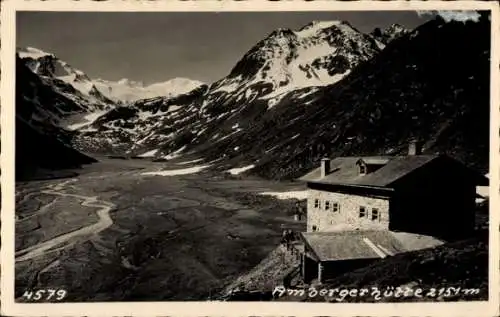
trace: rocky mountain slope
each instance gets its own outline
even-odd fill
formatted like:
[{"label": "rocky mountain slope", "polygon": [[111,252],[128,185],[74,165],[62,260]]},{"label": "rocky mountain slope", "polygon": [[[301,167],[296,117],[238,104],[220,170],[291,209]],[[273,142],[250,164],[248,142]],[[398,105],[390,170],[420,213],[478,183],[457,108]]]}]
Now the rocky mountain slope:
[{"label": "rocky mountain slope", "polygon": [[77,167],[84,164],[96,161],[70,147],[70,134],[58,126],[59,121],[68,113],[82,110],[82,105],[60,93],[51,85],[29,70],[21,59],[16,57],[16,129],[15,134],[16,154],[15,158],[16,168],[16,179],[21,180],[36,177],[43,171]]},{"label": "rocky mountain slope", "polygon": [[[191,136],[197,133],[203,133],[202,124],[199,120],[200,116],[199,111],[203,95],[207,90],[207,86],[203,85],[190,92],[174,97],[159,97],[141,100],[126,106],[118,107],[107,112],[101,114],[94,120],[78,129],[78,133],[73,140],[73,144],[78,148],[94,153],[113,154],[135,153],[153,157],[165,143],[180,152],[191,141]],[[181,138],[184,132],[186,139]],[[173,154],[168,158],[173,158]],[[190,129],[181,129],[186,127]]]},{"label": "rocky mountain slope", "polygon": [[[484,18],[479,22],[447,22],[438,18],[421,26],[411,33],[393,41],[376,57],[358,66],[342,81],[301,98],[300,91],[293,91],[260,120],[249,126],[244,132],[226,139],[223,144],[203,149],[200,154],[210,160],[219,157],[221,153],[230,153],[229,164],[256,165],[248,172],[271,178],[296,178],[319,164],[320,158],[325,156],[399,154],[406,152],[408,138],[416,136],[425,142],[424,147],[425,153],[446,153],[483,172],[488,171],[489,143],[489,60],[490,25],[488,19]],[[230,151],[238,146],[238,152]]]},{"label": "rocky mountain slope", "polygon": [[[404,32],[385,46],[373,36],[360,33],[345,22],[315,22],[298,31],[281,29],[272,33],[253,48],[238,62],[228,76],[203,89],[178,99],[164,98],[144,100],[100,119],[86,129],[74,142],[81,148],[111,148],[134,155],[172,158],[189,152],[208,161],[219,160],[214,169],[225,170],[230,167],[256,166],[245,172],[275,179],[298,177],[317,165],[322,156],[400,154],[406,150],[409,137],[418,137],[425,142],[425,153],[446,153],[483,172],[488,170],[489,110],[489,20],[485,16],[478,22],[447,22],[439,17],[410,32]],[[154,115],[154,124],[146,123]]]},{"label": "rocky mountain slope", "polygon": [[73,148],[71,142],[74,130],[84,125],[100,115],[113,110],[128,99],[116,99],[116,95],[128,93],[127,98],[141,98],[145,95],[166,95],[170,96],[177,94],[176,89],[181,92],[189,91],[193,87],[197,87],[200,82],[179,78],[150,86],[148,91],[142,86],[127,90],[133,83],[124,81],[114,84],[113,100],[101,91],[111,92],[113,83],[90,79],[84,72],[74,68],[54,55],[31,47],[19,49],[16,55],[16,171],[18,179],[40,177],[41,171],[46,174],[48,170],[55,170],[74,167],[96,161]]},{"label": "rocky mountain slope", "polygon": [[[313,22],[296,31],[281,29],[272,32],[244,55],[227,76],[207,87],[203,85],[187,94],[172,98],[166,97],[141,100],[124,108],[110,112],[92,124],[82,128],[82,135],[74,142],[83,149],[125,152],[170,158],[190,148],[223,144],[228,140],[239,135],[247,126],[254,125],[264,116],[273,116],[273,107],[285,100],[284,96],[291,91],[296,93],[297,103],[301,103],[304,98],[326,86],[337,82],[345,76],[357,65],[374,57],[383,49],[384,45],[371,36],[360,32],[346,22],[337,21]],[[226,150],[220,154],[231,155]],[[292,106],[290,112],[295,112]]]},{"label": "rocky mountain slope", "polygon": [[[339,83],[307,97],[307,107],[300,107],[291,93],[289,100],[280,104],[274,116],[267,117],[237,141],[242,144],[252,143],[252,148],[275,148],[269,153],[255,151],[251,160],[259,165],[252,171],[268,177],[296,177],[318,165],[322,156],[389,154],[405,153],[409,137],[417,137],[424,141],[424,153],[446,153],[483,172],[488,171],[489,143],[489,90],[490,22],[486,16],[478,22],[446,22],[438,17],[404,36],[391,42],[381,54],[361,65]],[[288,110],[295,104],[296,113],[292,114]],[[265,133],[272,127],[273,134]],[[315,123],[305,127],[304,122]]]},{"label": "rocky mountain slope", "polygon": [[53,86],[55,91],[80,105],[80,109],[71,109],[77,112],[88,112],[108,108],[114,104],[111,100],[102,94],[95,86],[90,78],[82,71],[74,68],[67,63],[61,60],[53,54],[45,52],[35,48],[29,47],[25,48],[17,48],[18,55],[29,69],[34,73],[40,76],[41,80],[47,84]]},{"label": "rocky mountain slope", "polygon": [[82,71],[75,68],[60,59],[54,54],[45,52],[39,49],[31,47],[25,48],[18,48],[18,54],[31,70],[56,87],[63,94],[76,96],[81,104],[86,104],[88,111],[108,109],[115,104],[126,104],[137,100],[142,99],[160,96],[171,96],[186,93],[203,84],[202,82],[185,78],[176,78],[163,82],[146,85],[142,83],[124,79],[117,81],[112,81],[101,79],[92,79]]},{"label": "rocky mountain slope", "polygon": [[202,108],[203,112],[220,111],[212,101],[226,92],[230,92],[234,95],[254,96],[259,99],[268,101],[268,109],[280,100],[282,95],[291,90],[312,87],[324,86],[337,82],[351,70],[354,66],[375,56],[385,46],[372,37],[360,32],[344,21],[315,21],[296,31],[288,29],[279,29],[273,32],[266,38],[258,43],[237,63],[228,76],[212,85],[210,91],[211,98],[207,99]]}]

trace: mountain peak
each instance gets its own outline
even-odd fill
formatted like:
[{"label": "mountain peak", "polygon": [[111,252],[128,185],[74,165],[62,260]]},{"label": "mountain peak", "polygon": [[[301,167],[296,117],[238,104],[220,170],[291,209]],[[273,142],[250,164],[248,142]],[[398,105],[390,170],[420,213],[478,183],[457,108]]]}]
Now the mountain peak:
[{"label": "mountain peak", "polygon": [[[314,20],[296,31],[294,31],[288,28],[279,28],[272,31],[266,39],[267,41],[276,39],[277,38],[284,38],[293,41],[299,39],[313,37],[318,36],[328,29],[353,30],[355,31],[349,22],[345,21],[337,21],[339,20],[328,21]],[[342,26],[348,27],[343,29]]]},{"label": "mountain peak", "polygon": [[339,25],[343,23],[343,21],[334,20],[330,21],[314,20],[312,21],[301,28],[300,28],[298,32],[308,30],[318,30],[328,28],[330,27]]},{"label": "mountain peak", "polygon": [[333,84],[349,73],[354,66],[371,58],[383,48],[383,44],[375,40],[370,36],[357,30],[347,21],[313,21],[296,31],[281,28],[274,31],[266,38],[258,43],[249,51],[242,58],[231,71],[229,76],[213,85],[214,90],[232,91],[236,89],[240,89],[248,94],[259,94],[248,89],[249,86],[258,86],[255,91],[266,90],[260,96],[267,95],[267,98],[276,98],[291,89],[324,86]]},{"label": "mountain peak", "polygon": [[[25,65],[34,73],[42,78],[47,82],[57,82],[58,84],[54,85],[57,92],[62,94],[71,99],[76,100],[79,104],[86,105],[82,108],[93,110],[112,105],[112,101],[98,93],[92,83],[92,80],[82,71],[73,67],[65,61],[61,60],[55,54],[46,52],[40,49],[32,47],[26,47],[24,48],[17,48],[19,58],[23,60]],[[74,91],[79,91],[75,95]]]},{"label": "mountain peak", "polygon": [[40,49],[27,46],[29,47],[19,48],[17,50],[20,58],[29,58],[36,59],[47,56],[54,57],[54,54],[48,53]]},{"label": "mountain peak", "polygon": [[308,37],[316,35],[326,30],[333,29],[347,30],[349,29],[355,31],[351,24],[346,21],[335,20],[329,21],[323,21],[315,20],[306,25],[294,33],[301,37]]},{"label": "mountain peak", "polygon": [[278,28],[271,32],[264,40],[264,42],[271,42],[280,41],[284,40],[289,42],[294,40],[296,37],[294,33],[291,29],[285,28]]}]

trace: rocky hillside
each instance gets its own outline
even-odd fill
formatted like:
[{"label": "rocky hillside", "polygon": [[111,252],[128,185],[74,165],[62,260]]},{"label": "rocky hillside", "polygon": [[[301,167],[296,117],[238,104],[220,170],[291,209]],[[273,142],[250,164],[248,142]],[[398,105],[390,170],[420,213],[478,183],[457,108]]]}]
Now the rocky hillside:
[{"label": "rocky hillside", "polygon": [[[140,101],[118,113],[103,117],[85,130],[83,136],[75,139],[81,148],[96,147],[111,148],[137,155],[172,158],[184,153],[191,153],[210,161],[220,159],[214,169],[255,165],[246,172],[277,179],[298,177],[319,164],[319,159],[324,156],[394,154],[404,153],[410,136],[425,140],[425,153],[446,153],[483,172],[488,170],[489,110],[489,45],[490,23],[486,16],[478,22],[447,22],[438,17],[410,32],[405,31],[385,46],[374,37],[389,39],[384,34],[398,33],[396,27],[375,35],[362,34],[345,22],[314,22],[298,31],[282,29],[273,32],[248,52],[226,77],[181,99],[161,98]],[[151,113],[147,108],[164,110]]]},{"label": "rocky hillside", "polygon": [[[370,35],[361,33],[346,22],[336,21],[313,22],[296,31],[281,29],[272,32],[244,55],[227,76],[207,87],[203,85],[184,96],[156,98],[138,101],[124,108],[101,117],[91,125],[82,128],[83,134],[75,140],[75,144],[84,149],[99,149],[168,158],[189,150],[202,150],[209,146],[226,147],[218,154],[231,156],[233,151],[238,151],[238,144],[233,145],[229,150],[227,142],[236,139],[250,127],[255,125],[267,116],[274,117],[274,106],[288,102],[285,96],[291,91],[295,93],[296,104],[301,104],[306,97],[340,80],[359,64],[372,58],[384,48],[383,44]],[[291,106],[290,113],[295,113],[295,109]],[[149,109],[163,109],[158,111]]]},{"label": "rocky hillside", "polygon": [[[446,244],[433,248],[399,254],[376,261],[370,265],[341,275],[313,288],[308,285],[301,285],[299,276],[296,280],[298,284],[288,288],[288,294],[283,286],[283,275],[287,272],[286,268],[295,266],[299,269],[299,265],[283,254],[277,255],[273,252],[260,264],[251,271],[234,282],[237,291],[223,293],[219,300],[234,301],[248,300],[267,301],[309,302],[354,303],[422,302],[480,301],[488,299],[488,232],[479,232],[475,238]],[[340,293],[318,293],[323,289],[332,290],[336,289],[345,290],[358,289],[365,295],[351,296]],[[317,289],[316,293],[311,289]]]},{"label": "rocky hillside", "polygon": [[58,123],[65,114],[76,111],[81,111],[82,105],[55,90],[53,85],[47,83],[28,69],[20,58],[16,58],[16,132],[15,136],[16,152],[15,160],[16,166],[16,179],[21,180],[36,177],[43,171],[77,167],[83,164],[95,162],[95,160],[75,150],[69,146],[71,136],[68,132],[58,127]]},{"label": "rocky hillside", "polygon": [[440,18],[426,23],[412,32],[391,42],[380,54],[357,67],[340,82],[315,91],[304,96],[304,90],[295,90],[284,96],[280,102],[258,120],[239,122],[242,131],[223,140],[199,150],[202,157],[212,160],[225,153],[228,166],[256,165],[247,172],[274,179],[299,177],[319,164],[320,158],[326,156],[396,154],[405,153],[409,139],[416,136],[425,142],[424,153],[446,153],[485,173],[488,169],[489,145],[489,81],[490,23],[486,16],[478,22],[446,22]]},{"label": "rocky hillside", "polygon": [[[111,82],[106,82],[89,78],[84,72],[74,68],[54,55],[32,47],[17,49],[16,60],[16,151],[17,179],[24,179],[38,177],[41,170],[54,170],[77,167],[82,164],[96,161],[74,149],[71,143],[74,132],[70,131],[84,126],[102,114],[110,112],[111,116],[120,104],[126,101],[114,98],[116,93],[120,94],[128,91],[127,98],[132,98],[134,91],[124,89],[118,90],[119,86],[130,88],[134,83],[123,81],[117,83],[110,89]],[[145,93],[143,85],[141,91],[135,90],[134,98],[139,99],[146,95],[178,95],[177,91],[185,92],[199,86],[200,82],[177,78],[167,82],[152,85],[150,90]],[[99,90],[107,87],[108,94],[114,88],[113,100]]]},{"label": "rocky hillside", "polygon": [[[381,291],[380,297],[376,292],[372,292],[363,298],[346,297],[342,302],[404,302],[409,300],[420,302],[439,301],[437,302],[455,301],[488,300],[488,233],[484,232],[472,239],[446,244],[436,248],[417,251],[401,254],[381,260],[367,267],[347,273],[325,283],[324,287],[328,289],[342,288],[351,289],[375,288]],[[412,296],[386,297],[383,292],[393,287],[404,289],[416,290],[420,288],[425,296],[418,297]],[[301,298],[306,301],[335,302],[340,301],[339,297],[318,296],[310,298]],[[295,300],[290,297],[284,297],[279,300]]]},{"label": "rocky hillside", "polygon": [[[80,127],[73,141],[75,147],[94,153],[115,154],[133,153],[153,157],[157,152],[168,151],[168,147],[162,150],[162,143],[181,151],[193,139],[193,135],[202,134],[203,130],[202,124],[199,120],[199,109],[201,105],[203,95],[207,90],[207,86],[203,85],[191,92],[174,97],[159,97],[141,100],[126,106],[118,107],[102,114],[88,124]],[[183,127],[190,127],[182,131]],[[167,158],[174,158],[173,154]]]},{"label": "rocky hillside", "polygon": [[[430,21],[408,34],[390,43],[382,53],[358,67],[340,82],[308,96],[301,104],[296,101],[295,93],[290,94],[286,100],[276,107],[274,116],[267,117],[237,140],[241,144],[252,144],[252,148],[268,149],[277,145],[272,151],[254,151],[252,161],[260,160],[254,172],[264,176],[277,178],[298,176],[319,164],[319,159],[324,156],[387,154],[405,153],[409,138],[415,136],[424,141],[424,153],[446,153],[485,173],[488,169],[489,145],[489,89],[490,23],[486,16],[478,22],[446,22],[440,18]],[[303,122],[314,123],[307,126]]]}]

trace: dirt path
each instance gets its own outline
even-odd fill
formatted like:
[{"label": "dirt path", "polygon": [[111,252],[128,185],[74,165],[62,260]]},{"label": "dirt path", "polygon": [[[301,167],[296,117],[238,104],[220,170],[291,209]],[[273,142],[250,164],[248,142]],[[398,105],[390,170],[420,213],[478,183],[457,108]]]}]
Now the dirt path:
[{"label": "dirt path", "polygon": [[87,238],[104,230],[112,225],[114,223],[108,213],[116,206],[113,203],[105,201],[99,200],[97,196],[87,196],[71,194],[60,192],[68,184],[75,181],[75,178],[49,187],[49,190],[43,190],[41,193],[75,198],[83,200],[81,204],[82,206],[98,208],[97,214],[99,218],[98,222],[71,232],[61,235],[49,240],[16,252],[16,262],[29,260],[44,254],[51,249],[62,244],[69,244],[69,241],[77,237],[88,236]]}]

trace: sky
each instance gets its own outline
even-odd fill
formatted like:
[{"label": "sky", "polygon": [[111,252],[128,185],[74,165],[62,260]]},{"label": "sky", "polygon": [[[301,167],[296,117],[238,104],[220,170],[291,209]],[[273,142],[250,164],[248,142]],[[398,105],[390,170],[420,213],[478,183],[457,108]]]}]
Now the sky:
[{"label": "sky", "polygon": [[126,78],[147,84],[164,81],[177,77],[183,77],[211,83],[227,75],[240,58],[255,44],[277,28],[288,28],[297,30],[314,20],[345,20],[362,32],[370,32],[376,27],[384,28],[395,22],[409,28],[414,28],[428,20],[430,16],[408,11],[374,12],[181,12],[18,12],[16,17],[17,37],[17,47],[31,46],[54,54],[74,67],[83,71],[93,78],[116,80]]}]

